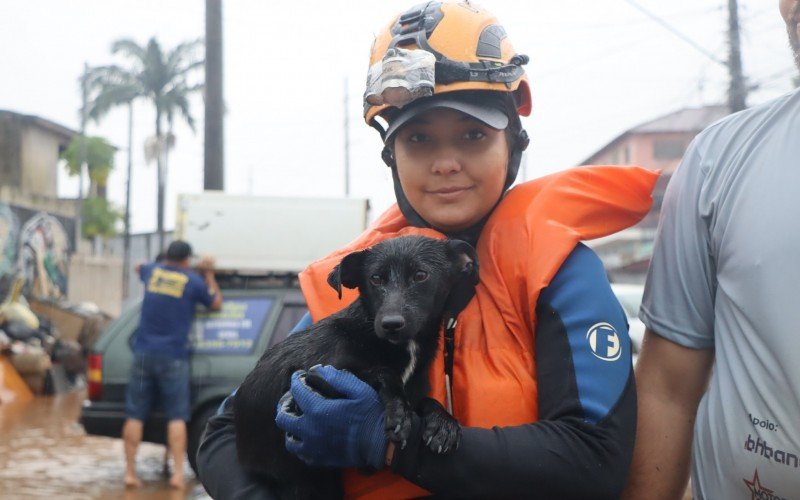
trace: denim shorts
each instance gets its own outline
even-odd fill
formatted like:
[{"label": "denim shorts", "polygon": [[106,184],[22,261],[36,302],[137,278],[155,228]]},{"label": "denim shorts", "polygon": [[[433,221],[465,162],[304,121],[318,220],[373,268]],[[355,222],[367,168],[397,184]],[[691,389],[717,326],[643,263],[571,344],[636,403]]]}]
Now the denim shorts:
[{"label": "denim shorts", "polygon": [[168,420],[189,421],[190,376],[190,365],[188,359],[178,359],[156,353],[136,353],[133,360],[126,397],[126,414],[129,418],[144,421],[155,407],[162,409]]}]

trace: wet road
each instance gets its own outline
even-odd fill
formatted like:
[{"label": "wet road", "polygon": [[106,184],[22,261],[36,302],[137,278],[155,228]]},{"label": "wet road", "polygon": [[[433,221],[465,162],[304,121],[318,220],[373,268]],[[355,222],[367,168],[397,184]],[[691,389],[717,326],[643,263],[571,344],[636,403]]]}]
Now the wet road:
[{"label": "wet road", "polygon": [[143,443],[139,450],[137,466],[144,487],[134,491],[126,491],[122,484],[124,468],[123,444],[121,440],[87,435],[77,421],[84,396],[83,390],[53,397],[38,397],[29,403],[0,405],[0,499],[28,498],[89,499],[209,499],[202,487],[195,479],[187,461],[187,489],[182,492],[171,490],[167,484],[168,476],[164,475],[164,446]]}]

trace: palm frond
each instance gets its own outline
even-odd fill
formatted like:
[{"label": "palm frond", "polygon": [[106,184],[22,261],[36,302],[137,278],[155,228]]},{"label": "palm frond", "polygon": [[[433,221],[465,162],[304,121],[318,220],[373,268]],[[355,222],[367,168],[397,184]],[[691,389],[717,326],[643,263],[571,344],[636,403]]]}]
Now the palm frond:
[{"label": "palm frond", "polygon": [[121,53],[121,54],[138,60],[139,62],[144,63],[146,56],[146,49],[133,40],[131,39],[119,39],[112,44],[111,50],[112,54],[116,54]]},{"label": "palm frond", "polygon": [[166,66],[172,68],[180,67],[184,61],[197,61],[203,59],[197,55],[197,50],[204,47],[204,40],[201,38],[190,41],[184,42],[178,45],[167,54]]},{"label": "palm frond", "polygon": [[99,121],[103,117],[114,107],[126,104],[143,95],[142,90],[139,86],[133,85],[109,83],[103,87],[94,97],[90,103],[88,113],[89,118],[95,121]]},{"label": "palm frond", "polygon": [[168,121],[172,122],[176,111],[183,117],[194,133],[195,131],[195,121],[190,111],[189,97],[193,91],[183,81],[174,86],[162,96],[161,103],[161,107],[167,115]]}]

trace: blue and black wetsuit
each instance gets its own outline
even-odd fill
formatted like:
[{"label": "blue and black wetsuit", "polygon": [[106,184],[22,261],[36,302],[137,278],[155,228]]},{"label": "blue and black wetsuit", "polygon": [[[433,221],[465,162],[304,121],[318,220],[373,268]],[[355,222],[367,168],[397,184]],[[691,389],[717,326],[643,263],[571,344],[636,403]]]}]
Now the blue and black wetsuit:
[{"label": "blue and black wetsuit", "polygon": [[[442,497],[581,499],[618,498],[624,486],[632,457],[636,425],[636,396],[631,364],[631,348],[625,314],[612,291],[599,258],[587,247],[580,244],[571,253],[547,288],[542,291],[537,303],[536,358],[539,404],[539,421],[524,425],[491,429],[465,428],[459,449],[445,456],[435,455],[422,445],[420,422],[416,419],[406,449],[396,449],[392,464],[392,471]],[[260,499],[273,497],[267,485],[242,469],[236,458],[235,435],[231,405],[224,404],[221,413],[210,420],[198,456],[201,478],[209,493],[215,498]]]}]

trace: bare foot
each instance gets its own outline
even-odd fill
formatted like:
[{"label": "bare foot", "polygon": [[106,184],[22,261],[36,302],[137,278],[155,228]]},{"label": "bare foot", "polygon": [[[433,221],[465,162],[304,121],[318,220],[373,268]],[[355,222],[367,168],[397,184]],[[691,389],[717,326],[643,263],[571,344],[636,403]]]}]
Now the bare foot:
[{"label": "bare foot", "polygon": [[142,484],[138,477],[134,474],[126,474],[124,480],[125,487],[130,489],[137,488],[141,487]]},{"label": "bare foot", "polygon": [[169,483],[170,487],[174,489],[183,490],[185,487],[185,483],[184,478],[182,474],[180,475],[175,474],[170,478]]}]

